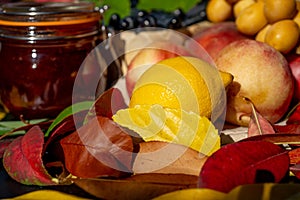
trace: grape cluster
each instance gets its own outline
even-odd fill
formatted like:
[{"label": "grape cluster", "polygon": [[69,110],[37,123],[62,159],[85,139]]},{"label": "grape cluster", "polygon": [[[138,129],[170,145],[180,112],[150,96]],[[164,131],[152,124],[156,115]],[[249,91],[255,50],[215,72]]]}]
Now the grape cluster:
[{"label": "grape cluster", "polygon": [[179,8],[171,12],[167,12],[159,10],[153,10],[149,12],[142,10],[137,9],[135,6],[132,6],[130,15],[125,17],[121,19],[118,14],[112,14],[109,21],[109,26],[117,30],[129,30],[134,28],[149,27],[158,27],[174,29],[178,29],[207,19],[206,16],[206,7],[207,1],[202,1],[196,5],[191,9],[185,13]]}]

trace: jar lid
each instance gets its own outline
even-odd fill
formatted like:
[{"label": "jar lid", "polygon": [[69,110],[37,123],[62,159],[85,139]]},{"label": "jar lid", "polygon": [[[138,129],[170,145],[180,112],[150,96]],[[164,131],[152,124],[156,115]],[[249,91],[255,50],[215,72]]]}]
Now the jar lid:
[{"label": "jar lid", "polygon": [[[96,10],[93,3],[89,2],[81,2],[77,3],[65,2],[48,2],[44,3],[32,2],[19,2],[15,3],[11,3],[3,4],[0,8],[0,25],[15,26],[50,26],[78,24],[101,20],[100,19],[100,14]],[[88,15],[88,13],[97,13],[93,15]]]}]

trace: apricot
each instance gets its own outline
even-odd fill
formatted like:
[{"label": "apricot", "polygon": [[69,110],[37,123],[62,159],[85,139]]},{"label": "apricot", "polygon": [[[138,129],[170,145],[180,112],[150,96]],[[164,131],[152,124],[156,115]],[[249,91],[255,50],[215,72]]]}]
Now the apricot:
[{"label": "apricot", "polygon": [[232,16],[232,5],[225,0],[210,0],[207,5],[206,10],[207,17],[209,21],[214,22],[220,22],[224,21],[228,19]]},{"label": "apricot", "polygon": [[269,29],[266,34],[265,38],[265,42],[276,49],[277,50],[283,53],[287,53],[291,51],[297,44],[299,37],[300,33],[299,32],[299,27],[297,23],[295,21],[291,20],[282,20],[273,24]]},{"label": "apricot", "polygon": [[299,10],[293,19],[298,25],[300,28],[300,12]]},{"label": "apricot", "polygon": [[270,24],[267,24],[265,27],[258,32],[255,38],[256,41],[265,42],[265,37],[267,32],[271,26]]},{"label": "apricot", "polygon": [[260,31],[267,23],[267,19],[265,18],[263,10],[264,8],[264,3],[262,2],[256,2],[243,10],[238,16],[236,19],[236,21],[237,29],[241,32],[247,35],[254,35]]},{"label": "apricot", "polygon": [[297,5],[295,0],[265,0],[264,3],[264,14],[266,17],[269,23],[273,23],[284,19],[291,19],[296,13],[297,9]]},{"label": "apricot", "polygon": [[246,8],[255,3],[255,0],[241,0],[237,2],[233,7],[234,18],[235,17],[236,17]]}]

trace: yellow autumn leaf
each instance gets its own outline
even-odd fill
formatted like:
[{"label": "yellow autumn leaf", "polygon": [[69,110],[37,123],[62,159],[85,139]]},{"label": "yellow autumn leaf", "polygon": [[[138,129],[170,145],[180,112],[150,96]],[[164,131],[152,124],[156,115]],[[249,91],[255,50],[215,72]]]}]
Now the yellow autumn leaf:
[{"label": "yellow autumn leaf", "polygon": [[65,199],[72,200],[84,200],[88,198],[83,198],[72,195],[57,191],[51,190],[38,190],[36,191],[30,192],[10,199],[13,200],[54,200],[52,199],[59,200],[67,200]]},{"label": "yellow autumn leaf", "polygon": [[220,148],[220,138],[218,134],[218,131],[207,117],[202,117],[195,113],[177,109],[164,108],[160,105],[156,104],[154,105],[137,105],[134,107],[120,110],[113,116],[113,120],[120,125],[136,132],[146,141],[159,141],[170,142],[187,146],[208,156]]},{"label": "yellow autumn leaf", "polygon": [[177,200],[181,200],[185,199],[192,200],[223,200],[226,195],[226,194],[215,190],[204,188],[192,188],[190,189],[185,189],[172,192],[164,194],[153,199],[154,200],[170,200],[168,199]]}]

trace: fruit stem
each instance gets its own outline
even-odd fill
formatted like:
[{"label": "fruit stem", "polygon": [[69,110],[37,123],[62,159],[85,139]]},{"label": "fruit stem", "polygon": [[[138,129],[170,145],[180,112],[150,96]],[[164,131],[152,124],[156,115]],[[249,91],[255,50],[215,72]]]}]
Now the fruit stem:
[{"label": "fruit stem", "polygon": [[263,135],[260,123],[259,122],[259,121],[256,111],[255,107],[253,103],[249,98],[245,97],[244,96],[244,100],[251,105],[251,109],[256,123],[258,128],[259,134],[262,135]]}]

